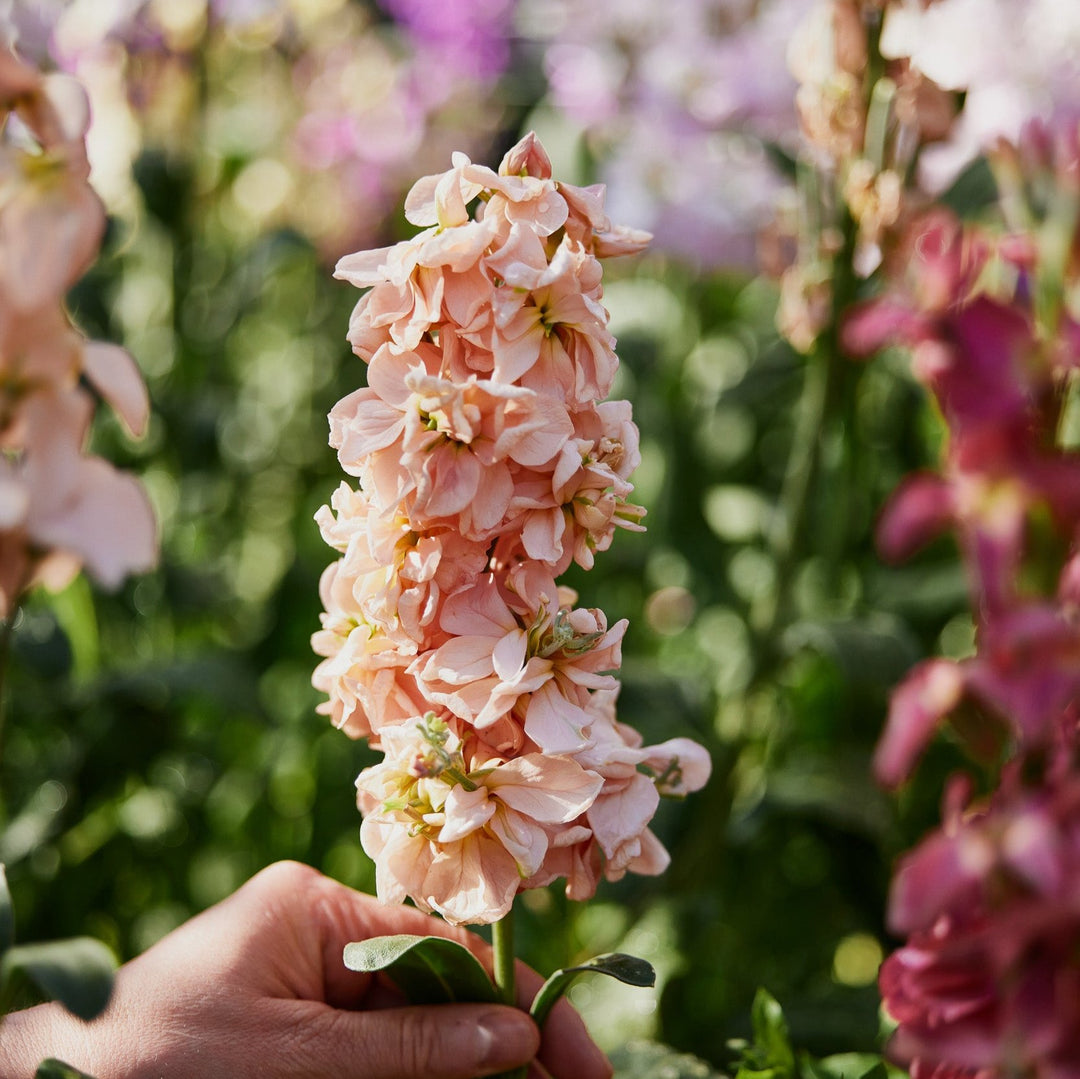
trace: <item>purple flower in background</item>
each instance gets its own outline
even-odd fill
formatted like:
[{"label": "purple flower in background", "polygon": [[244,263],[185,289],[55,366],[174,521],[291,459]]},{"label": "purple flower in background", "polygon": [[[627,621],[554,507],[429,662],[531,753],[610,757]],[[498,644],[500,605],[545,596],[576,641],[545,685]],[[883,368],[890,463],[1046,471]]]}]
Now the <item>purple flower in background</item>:
[{"label": "purple flower in background", "polygon": [[244,25],[261,20],[280,11],[283,5],[282,0],[209,0],[210,14],[216,19],[229,25]]},{"label": "purple flower in background", "polygon": [[[407,28],[366,23],[354,27],[352,32],[313,40],[292,67],[293,86],[300,113],[291,138],[292,159],[305,173],[305,185],[318,196],[305,200],[298,226],[314,240],[327,257],[336,258],[347,250],[373,243],[384,234],[394,203],[417,170],[434,169],[456,146],[483,147],[503,115],[488,80],[461,70],[443,56],[432,56],[434,45],[410,39]],[[497,26],[474,20],[493,41],[499,36]],[[441,25],[436,19],[424,32]]]},{"label": "purple flower in background", "polygon": [[560,0],[552,5],[550,43],[545,58],[552,103],[581,128],[603,164],[600,178],[607,183],[611,211],[655,233],[654,246],[708,266],[754,265],[757,233],[773,219],[778,198],[788,185],[771,160],[767,144],[787,140],[795,134],[794,81],[785,64],[790,31],[812,0],[769,0],[765,2],[677,0],[663,6],[636,0],[616,5]]},{"label": "purple flower in background", "polygon": [[406,32],[415,47],[443,65],[448,65],[456,74],[481,80],[494,80],[505,70],[510,58],[509,38],[512,0],[379,0],[380,4]]},{"label": "purple flower in background", "polygon": [[49,43],[52,30],[64,6],[63,0],[0,0],[0,38],[6,39],[8,44],[14,47],[23,58],[39,64],[49,53]]}]

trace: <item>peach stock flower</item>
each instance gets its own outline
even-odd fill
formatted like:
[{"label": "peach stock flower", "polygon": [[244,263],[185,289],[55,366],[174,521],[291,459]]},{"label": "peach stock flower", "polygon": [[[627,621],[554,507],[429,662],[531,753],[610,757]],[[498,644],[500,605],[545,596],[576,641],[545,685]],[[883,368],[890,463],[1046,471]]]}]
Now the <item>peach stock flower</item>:
[{"label": "peach stock flower", "polygon": [[517,891],[563,878],[573,898],[591,896],[601,877],[663,870],[668,856],[648,827],[662,794],[679,796],[704,784],[710,767],[705,750],[683,738],[650,748],[613,718],[625,619],[610,626],[602,610],[576,607],[576,596],[555,580],[573,561],[588,569],[619,527],[640,530],[644,510],[628,501],[640,449],[628,401],[605,401],[618,365],[602,297],[600,258],[640,249],[646,236],[612,226],[603,211],[603,189],[569,187],[552,179],[550,160],[533,134],[508,152],[497,172],[454,153],[449,171],[418,180],[405,200],[406,219],[423,230],[408,242],[342,257],[336,275],[367,291],[353,311],[347,338],[367,367],[366,385],[337,402],[330,414],[330,442],[358,489],[343,484],[316,517],[324,537],[342,556],[325,571],[320,588],[325,611],[312,645],[322,658],[313,681],[329,698],[319,709],[354,737],[365,737],[386,756],[357,779],[364,849],[375,860],[378,894],[388,902],[406,898],[455,922],[493,922],[507,914]]}]

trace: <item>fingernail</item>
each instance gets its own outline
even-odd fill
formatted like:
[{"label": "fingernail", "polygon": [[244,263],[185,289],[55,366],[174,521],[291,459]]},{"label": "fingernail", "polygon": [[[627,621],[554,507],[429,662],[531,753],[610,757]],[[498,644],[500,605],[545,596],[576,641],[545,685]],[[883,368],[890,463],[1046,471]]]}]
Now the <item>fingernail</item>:
[{"label": "fingernail", "polygon": [[525,1064],[534,1057],[539,1045],[539,1036],[535,1026],[525,1013],[508,1008],[482,1014],[477,1023],[480,1052],[480,1063],[483,1068],[501,1071]]}]

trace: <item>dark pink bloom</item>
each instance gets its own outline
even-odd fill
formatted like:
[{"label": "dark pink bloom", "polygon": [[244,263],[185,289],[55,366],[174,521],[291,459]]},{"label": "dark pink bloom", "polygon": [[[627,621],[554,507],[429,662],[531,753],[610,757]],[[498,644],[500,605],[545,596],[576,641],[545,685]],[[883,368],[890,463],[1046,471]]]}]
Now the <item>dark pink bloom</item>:
[{"label": "dark pink bloom", "polygon": [[877,541],[879,552],[887,561],[903,561],[938,536],[953,522],[956,508],[953,487],[941,476],[927,471],[907,476],[893,493],[878,522]]},{"label": "dark pink bloom", "polygon": [[899,1024],[888,1048],[893,1059],[924,1075],[953,1075],[987,1070],[991,1075],[1075,1076],[1080,1055],[1080,967],[1075,963],[1080,937],[1080,785],[1075,776],[1046,774],[1044,788],[1031,790],[1021,786],[1021,769],[1008,770],[1001,789],[987,807],[950,822],[902,860],[890,896],[889,921],[895,931],[911,934],[907,944],[885,960],[879,979],[886,1010]]}]

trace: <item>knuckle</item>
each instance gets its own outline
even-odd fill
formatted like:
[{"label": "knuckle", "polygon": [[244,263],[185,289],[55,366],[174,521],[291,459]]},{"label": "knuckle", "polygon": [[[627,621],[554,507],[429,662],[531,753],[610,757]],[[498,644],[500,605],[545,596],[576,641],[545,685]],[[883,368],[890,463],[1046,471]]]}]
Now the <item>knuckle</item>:
[{"label": "knuckle", "polygon": [[249,884],[272,891],[301,891],[313,886],[320,876],[316,870],[309,866],[296,861],[284,860],[272,864],[262,870],[253,877]]}]

